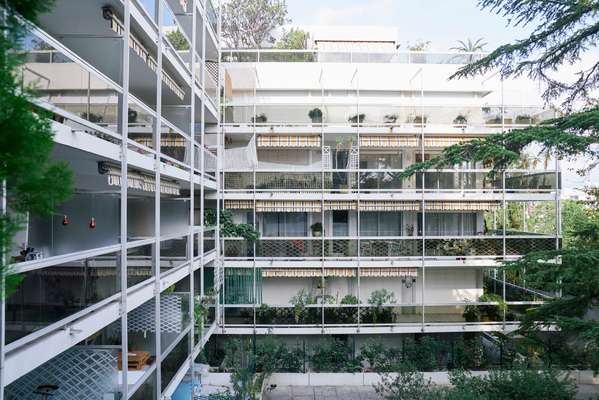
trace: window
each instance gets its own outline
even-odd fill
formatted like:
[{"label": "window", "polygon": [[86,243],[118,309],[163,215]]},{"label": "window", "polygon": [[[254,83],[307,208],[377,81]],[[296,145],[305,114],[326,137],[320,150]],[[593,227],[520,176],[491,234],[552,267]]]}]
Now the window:
[{"label": "window", "polygon": [[345,236],[349,236],[349,212],[345,210],[334,210],[333,213],[333,236],[338,237]]},{"label": "window", "polygon": [[362,212],[360,216],[360,234],[363,236],[401,236],[402,216],[401,212]]},{"label": "window", "polygon": [[[425,223],[426,225],[426,230],[425,234],[428,236],[465,236],[476,235],[476,227],[477,213],[426,213]],[[418,219],[419,234],[422,234],[422,214],[419,212]]]},{"label": "window", "polygon": [[263,236],[270,237],[307,237],[308,235],[307,213],[276,213],[270,212],[268,213],[262,213],[262,226]]}]

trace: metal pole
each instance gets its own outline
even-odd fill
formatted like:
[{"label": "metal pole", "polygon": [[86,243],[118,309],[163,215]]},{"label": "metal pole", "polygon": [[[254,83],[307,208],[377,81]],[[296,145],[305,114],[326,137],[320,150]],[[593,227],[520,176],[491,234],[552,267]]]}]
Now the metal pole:
[{"label": "metal pole", "polygon": [[155,175],[155,194],[154,227],[155,241],[153,247],[153,265],[155,281],[154,290],[154,302],[155,350],[156,376],[155,399],[161,399],[161,377],[160,368],[162,360],[161,335],[161,319],[160,315],[161,309],[160,299],[161,287],[160,282],[161,268],[160,241],[161,233],[161,175],[160,170],[161,164],[160,160],[161,148],[162,120],[162,68],[163,30],[161,29],[162,13],[162,8],[160,0],[156,0],[155,7],[156,23],[158,27],[157,61],[156,84],[156,114],[154,134],[154,147],[156,152],[156,156],[154,161]]},{"label": "metal pole", "polygon": [[120,97],[119,120],[119,126],[121,134],[121,165],[120,214],[121,218],[120,223],[120,283],[121,297],[120,306],[121,328],[122,370],[122,384],[121,389],[123,398],[128,398],[128,371],[127,364],[128,350],[127,297],[127,228],[128,164],[127,160],[128,144],[128,113],[129,91],[129,48],[130,26],[130,0],[124,0],[124,31],[122,41],[122,87],[123,91]]}]

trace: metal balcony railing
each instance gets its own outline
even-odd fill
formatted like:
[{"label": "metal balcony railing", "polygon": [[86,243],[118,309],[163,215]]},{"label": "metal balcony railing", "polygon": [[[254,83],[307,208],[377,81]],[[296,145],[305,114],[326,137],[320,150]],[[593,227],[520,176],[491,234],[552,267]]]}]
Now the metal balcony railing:
[{"label": "metal balcony railing", "polygon": [[495,302],[460,302],[445,304],[385,304],[381,305],[363,304],[309,304],[301,306],[275,305],[260,304],[254,307],[247,305],[242,306],[230,305],[225,305],[225,326],[230,327],[252,326],[269,328],[274,327],[312,327],[316,326],[339,327],[372,326],[388,326],[407,325],[412,326],[442,324],[460,324],[497,325],[507,322],[517,322],[527,309],[539,305],[541,302],[509,302],[502,304]]},{"label": "metal balcony railing", "polygon": [[465,53],[460,52],[390,51],[371,52],[349,51],[297,50],[264,49],[222,49],[221,61],[234,63],[241,62],[314,62],[341,63],[388,63],[411,64],[450,64],[454,65],[467,64],[479,60],[488,53],[476,52]]},{"label": "metal balcony railing", "polygon": [[[504,239],[500,236],[466,236],[462,237],[425,237],[423,250],[423,237],[386,237],[382,238],[368,237],[361,237],[358,243],[358,238],[263,238],[253,243],[237,238],[224,239],[224,258],[236,259],[337,259],[361,257],[361,259],[417,258],[454,258],[463,259],[471,257],[499,258],[504,256]],[[555,250],[559,242],[555,236],[531,234],[505,237],[505,256],[517,256],[537,251],[548,251]]]},{"label": "metal balcony railing", "polygon": [[[299,171],[228,171],[224,173],[224,190],[229,191],[254,191],[258,192],[279,191],[315,192],[324,191],[358,191],[362,192],[407,191],[422,191],[424,183],[424,192],[449,191],[499,191],[503,189],[502,176],[491,177],[488,170],[430,170],[418,173],[411,177],[401,178],[402,169],[352,171],[339,169],[322,171],[311,170]],[[536,171],[510,170],[505,173],[505,190],[509,192],[550,192],[561,186],[561,174],[554,171]]]}]

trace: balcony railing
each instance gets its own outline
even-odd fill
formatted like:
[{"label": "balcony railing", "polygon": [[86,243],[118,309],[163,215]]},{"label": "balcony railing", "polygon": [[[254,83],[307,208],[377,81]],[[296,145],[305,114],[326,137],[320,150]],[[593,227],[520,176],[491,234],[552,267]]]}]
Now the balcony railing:
[{"label": "balcony railing", "polygon": [[222,49],[221,62],[316,62],[339,63],[388,63],[411,64],[449,64],[456,65],[467,64],[479,60],[488,53],[472,52],[468,53],[460,52],[393,51],[379,52],[339,51],[297,50],[264,49]]},{"label": "balcony railing", "polygon": [[[310,104],[250,104],[246,102],[230,103],[225,107],[225,113],[222,123],[228,126],[251,127],[289,127],[304,126],[323,127],[366,128],[381,128],[380,133],[396,133],[401,130],[403,132],[420,133],[420,128],[425,128],[427,132],[442,127],[444,132],[465,133],[480,133],[480,129],[494,130],[499,132],[501,127],[522,127],[536,124],[555,117],[556,111],[536,106],[519,106],[515,105],[493,106],[417,106],[384,104],[370,105],[360,104],[359,113],[364,115],[359,120],[351,119],[359,112],[356,104],[332,104],[330,99],[325,97]],[[318,109],[323,113],[320,119],[311,119],[310,110]],[[254,116],[263,114],[265,119],[255,119]]]},{"label": "balcony railing", "polygon": [[[431,170],[417,174],[413,177],[401,178],[402,169],[384,170],[363,170],[355,171],[338,169],[322,171],[313,170],[299,171],[228,171],[224,173],[224,189],[228,191],[254,191],[259,192],[282,191],[300,192],[341,191],[379,192],[400,190],[421,192],[424,182],[424,192],[444,191],[501,191],[503,187],[501,176],[493,179],[489,174],[489,170]],[[561,174],[551,171],[536,171],[512,170],[506,172],[505,189],[510,192],[552,192],[561,184]]]},{"label": "balcony railing", "polygon": [[500,258],[504,256],[516,256],[538,251],[548,251],[555,250],[559,243],[555,236],[543,235],[519,235],[506,237],[504,250],[504,238],[496,236],[432,237],[424,238],[424,250],[422,237],[363,237],[359,239],[353,238],[263,238],[252,244],[242,239],[230,238],[224,240],[224,257],[231,259],[328,259],[330,260],[359,257],[363,260],[369,259],[418,258],[422,257],[430,259],[449,258],[465,259],[470,258]]},{"label": "balcony railing", "polygon": [[494,302],[463,302],[446,304],[387,304],[376,306],[370,304],[352,305],[330,304],[310,304],[299,307],[280,305],[246,305],[242,306],[232,305],[225,305],[225,326],[230,327],[242,327],[251,326],[267,328],[278,327],[302,327],[325,326],[330,327],[381,326],[395,326],[399,325],[410,326],[445,324],[499,325],[505,322],[517,322],[528,308],[538,306],[541,302],[508,302],[504,305]]}]

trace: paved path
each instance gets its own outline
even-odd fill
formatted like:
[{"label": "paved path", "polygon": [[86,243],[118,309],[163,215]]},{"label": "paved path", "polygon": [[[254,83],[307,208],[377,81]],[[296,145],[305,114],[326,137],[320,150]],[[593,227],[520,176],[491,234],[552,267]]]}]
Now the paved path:
[{"label": "paved path", "polygon": [[265,395],[265,400],[354,400],[380,400],[372,387],[366,386],[285,386],[278,387],[271,391],[267,391]]},{"label": "paved path", "polygon": [[[266,400],[381,400],[372,387],[366,386],[282,386],[266,392],[264,398]],[[599,399],[599,385],[579,385],[577,399],[580,400]]]}]

